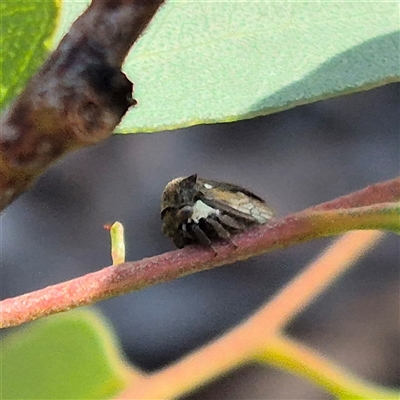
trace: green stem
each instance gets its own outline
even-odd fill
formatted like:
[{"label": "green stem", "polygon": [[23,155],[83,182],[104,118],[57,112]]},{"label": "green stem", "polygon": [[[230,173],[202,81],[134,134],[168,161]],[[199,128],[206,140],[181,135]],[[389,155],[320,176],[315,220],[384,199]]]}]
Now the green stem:
[{"label": "green stem", "polygon": [[329,236],[351,230],[370,229],[375,229],[392,231],[398,233],[400,232],[400,202],[391,202],[389,203],[382,203],[368,206],[337,210],[305,212],[307,221],[315,226],[316,230],[320,235]]},{"label": "green stem", "polygon": [[373,384],[356,376],[337,365],[312,349],[291,338],[281,335],[271,339],[264,353],[256,357],[257,361],[275,366],[291,373],[305,377],[332,394],[341,399],[372,399],[370,400],[396,399],[400,399],[400,392],[396,390],[386,388],[379,385]]}]

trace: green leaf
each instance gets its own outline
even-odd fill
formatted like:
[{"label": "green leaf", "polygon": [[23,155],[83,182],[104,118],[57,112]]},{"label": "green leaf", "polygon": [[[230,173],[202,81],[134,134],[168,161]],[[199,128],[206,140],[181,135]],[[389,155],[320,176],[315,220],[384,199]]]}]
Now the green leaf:
[{"label": "green leaf", "polygon": [[110,226],[105,227],[110,230],[111,246],[111,254],[113,262],[113,266],[125,262],[125,253],[126,255],[125,246],[124,227],[118,220]]},{"label": "green leaf", "polygon": [[[399,80],[399,3],[375,1],[320,1],[316,2],[288,1],[275,2],[269,1],[245,2],[232,0],[228,2],[167,0],[125,62],[124,70],[135,83],[135,96],[140,104],[126,115],[118,128],[118,132],[149,132],[188,126],[201,123],[224,122],[263,115],[326,98],[367,89]],[[68,23],[83,10],[83,3],[66,2]]]},{"label": "green leaf", "polygon": [[1,362],[2,369],[1,390],[2,398],[7,399],[101,399],[108,398],[119,392],[133,375],[122,361],[116,344],[116,340],[104,320],[98,315],[93,312],[79,310],[54,316],[35,322],[5,338],[2,343]]},{"label": "green leaf", "polygon": [[0,45],[0,108],[3,109],[21,90],[25,85],[27,81],[42,63],[49,51],[49,40],[55,29],[59,10],[59,0],[31,1],[17,0],[19,1],[2,1],[0,4],[0,22],[1,26]]}]

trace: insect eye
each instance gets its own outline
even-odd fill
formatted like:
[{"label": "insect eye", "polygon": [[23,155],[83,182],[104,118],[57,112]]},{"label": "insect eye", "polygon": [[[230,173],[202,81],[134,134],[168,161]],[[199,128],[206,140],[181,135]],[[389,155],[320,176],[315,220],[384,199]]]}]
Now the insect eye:
[{"label": "insect eye", "polygon": [[193,208],[189,206],[185,206],[181,208],[180,209],[177,214],[177,219],[182,222],[185,222],[192,216],[193,212]]},{"label": "insect eye", "polygon": [[161,212],[161,219],[163,219],[165,217],[166,213],[172,210],[174,208],[172,207],[168,207],[164,208]]}]

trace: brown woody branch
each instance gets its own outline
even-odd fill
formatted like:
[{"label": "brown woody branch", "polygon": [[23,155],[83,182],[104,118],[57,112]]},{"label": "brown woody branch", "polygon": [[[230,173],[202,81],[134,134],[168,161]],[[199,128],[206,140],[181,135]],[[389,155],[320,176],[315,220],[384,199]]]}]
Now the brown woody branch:
[{"label": "brown woody branch", "polygon": [[[329,210],[360,207],[389,202],[400,201],[400,177],[367,188],[282,219],[247,231],[234,237],[236,248],[229,244],[217,243],[213,246],[214,250],[197,246],[193,246],[134,262],[128,262],[114,266],[62,283],[0,302],[1,327],[15,326],[31,320],[80,306],[94,303],[103,299],[119,295],[200,271],[231,263],[275,249],[306,241],[325,234],[326,230],[320,232],[313,222],[313,217],[323,214],[319,210]],[[357,223],[347,229],[366,229]],[[337,234],[333,223],[329,234]],[[367,227],[371,229],[380,229],[378,225]]]},{"label": "brown woody branch", "polygon": [[150,21],[164,0],[93,0],[89,8],[75,22],[58,47],[28,84],[23,92],[2,116],[0,124],[0,211],[13,201],[35,181],[46,169],[67,152],[99,142],[108,137],[131,105],[136,104],[132,97],[133,85],[121,71],[121,66],[130,48]]}]

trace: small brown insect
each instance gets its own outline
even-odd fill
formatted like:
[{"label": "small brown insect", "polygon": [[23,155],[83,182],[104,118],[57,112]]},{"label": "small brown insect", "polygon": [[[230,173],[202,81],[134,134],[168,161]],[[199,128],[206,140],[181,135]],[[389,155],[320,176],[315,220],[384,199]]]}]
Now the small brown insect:
[{"label": "small brown insect", "polygon": [[180,249],[189,244],[198,243],[207,246],[211,246],[211,240],[215,238],[230,240],[230,234],[240,232],[253,225],[264,224],[270,220],[274,214],[272,209],[260,198],[246,189],[236,185],[199,178],[195,174],[190,176],[177,178],[168,183],[163,192],[161,204],[162,231],[167,237],[172,237],[175,245]]}]

